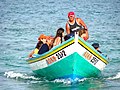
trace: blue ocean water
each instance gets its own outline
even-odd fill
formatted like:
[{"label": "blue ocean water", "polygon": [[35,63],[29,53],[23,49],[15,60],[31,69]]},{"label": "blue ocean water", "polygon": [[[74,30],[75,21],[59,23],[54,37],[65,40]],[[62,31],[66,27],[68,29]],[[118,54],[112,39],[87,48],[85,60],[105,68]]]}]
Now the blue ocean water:
[{"label": "blue ocean water", "polygon": [[[120,60],[120,0],[64,0],[0,0],[0,89],[3,90],[39,90],[114,90],[119,90],[120,86],[120,64],[119,66]],[[97,42],[100,44],[100,48],[102,52],[108,55],[109,59],[109,63],[105,69],[102,73],[102,77],[100,78],[91,78],[79,81],[79,83],[72,85],[68,83],[71,83],[67,80],[59,80],[49,81],[43,78],[40,78],[36,77],[25,60],[28,58],[28,54],[33,50],[37,42],[37,39],[39,35],[43,33],[47,35],[55,35],[56,31],[59,27],[63,27],[65,30],[65,26],[67,19],[67,13],[70,11],[74,11],[76,15],[76,17],[80,17],[86,24],[88,28],[90,37],[88,41],[91,45],[93,42]]]}]

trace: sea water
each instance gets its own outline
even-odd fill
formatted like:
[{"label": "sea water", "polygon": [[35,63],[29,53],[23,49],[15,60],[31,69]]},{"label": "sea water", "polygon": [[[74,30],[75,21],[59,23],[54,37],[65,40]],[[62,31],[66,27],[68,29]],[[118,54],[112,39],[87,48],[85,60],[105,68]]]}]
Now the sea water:
[{"label": "sea water", "polygon": [[[120,88],[120,0],[0,0],[0,90],[114,90],[119,90]],[[43,34],[55,36],[56,32],[56,30],[60,27],[64,28],[65,30],[65,25],[68,19],[67,14],[70,11],[74,11],[77,17],[81,18],[86,24],[88,28],[89,32],[89,37],[90,35],[88,42],[91,44],[95,42],[99,43],[100,45],[100,49],[103,53],[109,57],[109,63],[106,67],[102,73],[102,76],[99,78],[86,78],[82,80],[78,80],[78,82],[72,85],[69,79],[58,79],[51,81],[46,80],[45,78],[41,77],[38,78],[32,71],[26,61],[30,52],[33,50],[37,42],[37,38],[38,38],[40,34]]]}]

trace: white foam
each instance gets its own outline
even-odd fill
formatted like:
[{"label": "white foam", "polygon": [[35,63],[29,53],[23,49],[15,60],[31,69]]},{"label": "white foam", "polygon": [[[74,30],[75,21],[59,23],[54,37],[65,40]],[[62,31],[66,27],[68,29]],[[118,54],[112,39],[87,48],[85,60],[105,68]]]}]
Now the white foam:
[{"label": "white foam", "polygon": [[67,79],[56,79],[52,82],[59,83],[61,83],[69,85],[73,83],[78,83],[82,82],[86,80],[86,78],[82,79],[77,78],[74,80],[73,80],[69,78]]},{"label": "white foam", "polygon": [[17,73],[13,71],[7,71],[9,72],[5,72],[4,75],[5,76],[8,78],[12,78],[19,79],[17,78],[26,79],[39,80],[39,78],[35,78],[34,76],[30,76],[26,74],[18,73]]},{"label": "white foam", "polygon": [[118,72],[115,76],[107,78],[110,80],[119,79],[120,79],[120,72]]},{"label": "white foam", "polygon": [[[8,71],[4,73],[4,76],[8,77],[6,78],[18,79],[31,80],[32,80],[31,83],[36,83],[41,82],[40,79],[41,78],[36,78],[36,77],[25,74],[12,71]],[[52,81],[50,81],[51,82],[58,83],[62,83],[67,85],[71,85],[73,83],[77,83],[82,82],[86,80],[86,78],[82,79],[76,78],[73,82],[73,80],[69,78],[67,79],[56,79]],[[46,82],[50,82],[49,81],[45,80]]]}]

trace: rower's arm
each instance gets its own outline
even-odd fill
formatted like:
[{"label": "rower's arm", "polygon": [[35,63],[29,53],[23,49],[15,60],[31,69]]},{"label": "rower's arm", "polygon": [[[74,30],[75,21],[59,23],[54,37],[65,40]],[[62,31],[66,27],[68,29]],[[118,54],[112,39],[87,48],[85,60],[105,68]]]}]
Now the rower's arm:
[{"label": "rower's arm", "polygon": [[81,26],[82,25],[87,31],[88,29],[86,25],[82,19],[78,18],[77,19],[77,20]]},{"label": "rower's arm", "polygon": [[68,23],[66,23],[66,33],[69,34],[70,34],[70,29]]},{"label": "rower's arm", "polygon": [[88,29],[86,25],[83,21],[82,19],[78,18],[77,19],[77,20],[79,23],[80,24],[86,29],[86,34],[85,32],[86,36],[86,41],[89,37]]}]

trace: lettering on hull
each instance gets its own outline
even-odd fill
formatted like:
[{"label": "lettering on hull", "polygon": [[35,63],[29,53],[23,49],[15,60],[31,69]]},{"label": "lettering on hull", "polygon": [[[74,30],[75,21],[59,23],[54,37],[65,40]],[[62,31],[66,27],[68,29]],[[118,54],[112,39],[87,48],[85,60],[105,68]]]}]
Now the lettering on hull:
[{"label": "lettering on hull", "polygon": [[60,59],[61,59],[66,56],[66,52],[63,50],[60,51],[53,55],[47,58],[46,61],[48,65],[53,63],[59,60]]},{"label": "lettering on hull", "polygon": [[93,55],[87,51],[82,55],[86,58],[86,59],[90,61],[93,65],[96,65],[99,60],[100,59],[98,59]]}]

